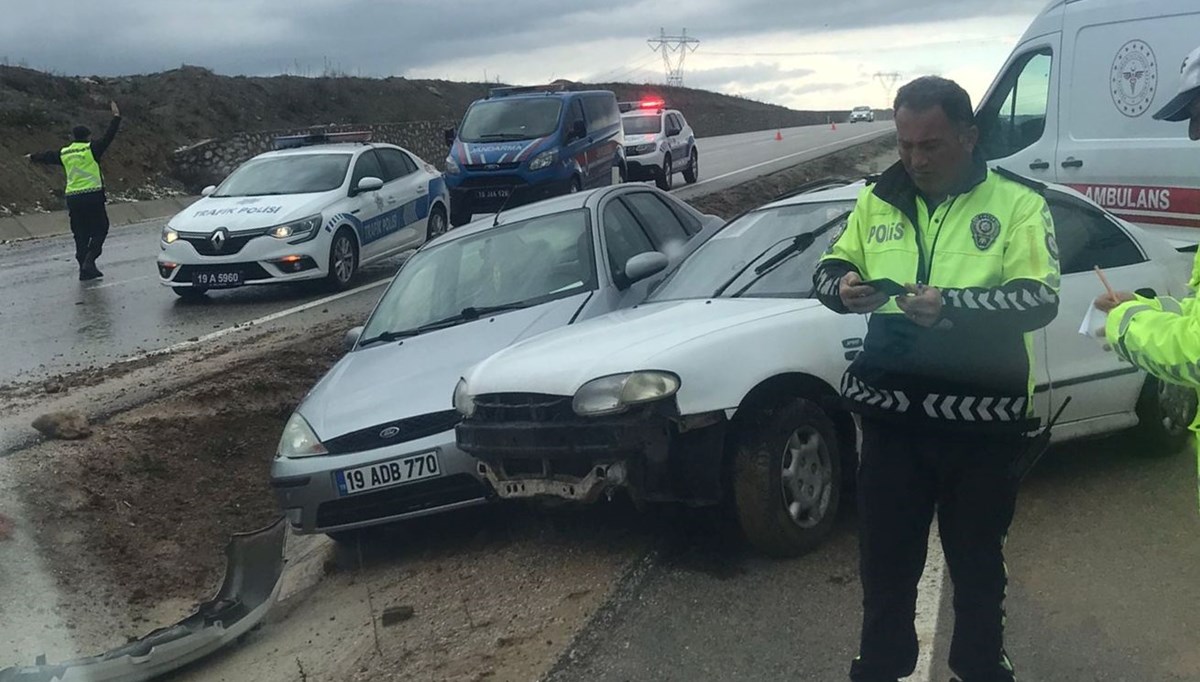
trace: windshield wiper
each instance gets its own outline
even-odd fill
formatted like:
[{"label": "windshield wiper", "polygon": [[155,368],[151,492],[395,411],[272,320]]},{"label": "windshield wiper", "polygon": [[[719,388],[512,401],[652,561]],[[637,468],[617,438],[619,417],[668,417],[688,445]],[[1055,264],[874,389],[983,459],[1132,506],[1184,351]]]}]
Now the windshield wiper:
[{"label": "windshield wiper", "polygon": [[519,140],[530,139],[525,134],[517,133],[494,133],[490,134],[479,135],[479,139],[486,140]]},{"label": "windshield wiper", "polygon": [[451,327],[464,322],[473,321],[495,313],[521,309],[529,307],[531,303],[523,302],[516,302],[502,305],[479,307],[468,307],[456,314],[443,319],[428,323],[412,329],[406,330],[384,332],[378,335],[359,342],[359,347],[381,342],[387,343],[406,338],[410,338],[428,332]]},{"label": "windshield wiper", "polygon": [[781,244],[791,242],[788,247],[773,256],[755,269],[755,278],[748,284],[737,292],[734,297],[741,295],[751,286],[788,258],[804,251],[814,243],[818,237],[847,218],[852,211],[846,211],[833,219],[824,223],[811,231],[783,239],[772,244],[750,261],[717,289],[713,294],[713,298],[719,297],[753,265]]}]

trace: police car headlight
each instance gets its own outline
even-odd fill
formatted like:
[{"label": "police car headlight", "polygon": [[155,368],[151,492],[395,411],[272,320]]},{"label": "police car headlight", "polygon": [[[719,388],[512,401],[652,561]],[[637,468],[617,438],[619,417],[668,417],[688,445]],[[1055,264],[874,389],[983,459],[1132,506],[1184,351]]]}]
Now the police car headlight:
[{"label": "police car headlight", "polygon": [[316,215],[302,220],[275,227],[268,231],[269,235],[278,239],[285,239],[295,236],[308,234],[319,228],[321,221],[321,215]]},{"label": "police car headlight", "polygon": [[558,158],[558,150],[549,150],[537,155],[530,163],[529,168],[532,171],[540,170],[551,166]]},{"label": "police car headlight", "polygon": [[277,450],[277,457],[286,458],[300,458],[328,454],[328,451],[316,435],[306,420],[298,412],[292,414],[285,426]]},{"label": "police car headlight", "polygon": [[445,173],[449,175],[456,175],[461,173],[461,168],[457,162],[452,158],[448,157],[445,162]]},{"label": "police car headlight", "polygon": [[657,143],[639,144],[635,149],[636,154],[644,154],[651,153],[655,151],[657,147]]},{"label": "police car headlight", "polygon": [[674,374],[656,371],[642,371],[599,378],[585,384],[576,393],[573,400],[573,408],[576,414],[583,416],[597,416],[622,412],[630,406],[655,401],[673,396],[680,388],[680,379]]},{"label": "police car headlight", "polygon": [[165,244],[171,244],[178,240],[179,236],[178,232],[168,226],[164,226],[161,235],[161,241]]},{"label": "police car headlight", "polygon": [[474,414],[476,405],[474,399],[470,394],[467,382],[464,378],[460,378],[453,395],[453,404],[455,409],[465,417],[470,417]]}]

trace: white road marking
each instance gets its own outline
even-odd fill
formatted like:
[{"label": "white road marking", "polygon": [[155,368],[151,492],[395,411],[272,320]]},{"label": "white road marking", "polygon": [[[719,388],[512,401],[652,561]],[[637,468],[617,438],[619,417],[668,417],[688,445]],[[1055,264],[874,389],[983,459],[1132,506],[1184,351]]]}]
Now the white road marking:
[{"label": "white road marking", "polygon": [[85,287],[85,290],[92,290],[101,289],[118,286],[142,280],[150,278],[147,276],[141,276],[135,278],[113,282],[87,287]]},{"label": "white road marking", "polygon": [[920,650],[917,664],[913,675],[905,679],[909,682],[932,682],[934,674],[933,657],[938,629],[945,575],[945,562],[936,520],[932,524],[926,562],[919,586],[916,608],[915,625]]},{"label": "white road marking", "polygon": [[805,155],[820,150],[848,143],[857,140],[886,134],[886,131],[874,131],[814,147],[773,159],[762,162],[704,180],[691,185],[686,185],[678,189],[690,189],[731,177],[749,171],[782,161]]},{"label": "white road marking", "polygon": [[119,360],[114,364],[124,364],[192,348],[240,331],[254,327],[355,295],[362,292],[388,284],[393,280],[385,278],[350,290],[273,313],[201,336],[192,340],[182,342],[163,348],[131,356]]}]

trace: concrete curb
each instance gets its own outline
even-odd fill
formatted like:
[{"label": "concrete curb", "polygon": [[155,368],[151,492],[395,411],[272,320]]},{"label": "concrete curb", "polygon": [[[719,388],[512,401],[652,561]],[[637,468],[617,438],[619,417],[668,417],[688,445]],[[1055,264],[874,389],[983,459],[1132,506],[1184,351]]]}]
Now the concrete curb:
[{"label": "concrete curb", "polygon": [[[42,214],[31,214],[4,218],[0,218],[0,241],[14,241],[63,235],[70,232],[68,215],[65,210]],[[169,217],[186,208],[200,198],[195,196],[180,196],[154,200],[125,203],[109,204],[107,209],[112,227],[119,227],[149,220]]]}]

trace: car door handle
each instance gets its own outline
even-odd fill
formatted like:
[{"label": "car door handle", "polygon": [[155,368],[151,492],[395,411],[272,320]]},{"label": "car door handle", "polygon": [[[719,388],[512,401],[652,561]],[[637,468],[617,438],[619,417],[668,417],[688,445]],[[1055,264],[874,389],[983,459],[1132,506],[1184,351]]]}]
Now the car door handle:
[{"label": "car door handle", "polygon": [[1083,166],[1083,161],[1072,157],[1068,157],[1068,158],[1060,164],[1064,168],[1079,168]]},{"label": "car door handle", "polygon": [[1029,168],[1032,170],[1046,170],[1050,168],[1050,163],[1041,159],[1037,159],[1029,164]]},{"label": "car door handle", "polygon": [[361,209],[353,209],[351,212],[351,214],[357,215],[358,214],[361,212]]}]

